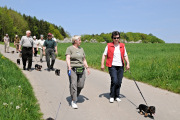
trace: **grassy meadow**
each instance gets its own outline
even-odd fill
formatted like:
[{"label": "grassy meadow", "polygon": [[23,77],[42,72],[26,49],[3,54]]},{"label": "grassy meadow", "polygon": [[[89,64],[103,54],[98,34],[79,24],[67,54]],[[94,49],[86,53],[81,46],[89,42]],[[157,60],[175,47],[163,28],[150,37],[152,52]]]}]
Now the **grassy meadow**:
[{"label": "grassy meadow", "polygon": [[[126,44],[125,44],[127,52],[129,57],[130,65],[130,70],[135,80],[143,82],[152,85],[156,87],[162,88],[176,93],[180,93],[180,44],[136,44],[128,43]],[[86,56],[87,61],[89,66],[93,68],[98,69],[100,70],[101,64],[101,60],[106,44],[96,43],[82,43],[81,46],[84,49]],[[58,55],[60,59],[65,60],[65,56],[66,48],[71,45],[73,44],[70,43],[60,43],[62,44],[58,44]],[[132,79],[128,71],[123,75],[126,77]],[[106,71],[108,71],[107,67],[106,66]]]},{"label": "grassy meadow", "polygon": [[[139,81],[164,89],[180,94],[180,44],[150,44],[152,43],[147,44],[143,43],[139,44],[126,43],[125,45],[129,57],[130,65],[130,70],[135,80]],[[100,69],[101,65],[101,61],[102,55],[107,44],[97,43],[81,43],[81,47],[84,49],[86,56],[87,61],[89,66],[93,68],[101,70]],[[66,48],[71,45],[73,44],[69,43],[59,43],[58,46],[58,56],[61,60],[65,60],[65,56]],[[126,77],[132,79],[128,71],[123,75]],[[108,71],[107,66],[105,70],[107,73]],[[14,46],[11,42],[10,46]]]},{"label": "grassy meadow", "polygon": [[42,113],[40,113],[40,108],[38,102],[37,104],[37,100],[34,95],[33,90],[28,80],[17,66],[15,63],[11,62],[11,61],[0,54],[0,120],[40,120],[42,117]]}]

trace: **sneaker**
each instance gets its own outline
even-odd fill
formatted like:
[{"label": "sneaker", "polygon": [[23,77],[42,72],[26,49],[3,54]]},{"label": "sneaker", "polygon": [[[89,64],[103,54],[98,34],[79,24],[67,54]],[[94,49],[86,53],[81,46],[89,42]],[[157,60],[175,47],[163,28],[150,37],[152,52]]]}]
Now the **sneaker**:
[{"label": "sneaker", "polygon": [[32,71],[31,68],[26,69],[30,72]]},{"label": "sneaker", "polygon": [[23,70],[26,70],[26,67],[23,67]]},{"label": "sneaker", "polygon": [[110,103],[112,103],[114,102],[114,98],[110,98],[109,102],[110,100]]},{"label": "sneaker", "polygon": [[78,109],[78,107],[75,101],[73,101],[71,102],[72,108],[77,109]]},{"label": "sneaker", "polygon": [[122,100],[120,98],[116,98],[116,101],[119,102]]},{"label": "sneaker", "polygon": [[47,68],[47,71],[50,72],[50,68]]},{"label": "sneaker", "polygon": [[50,69],[53,71],[55,71],[55,69],[53,68]]}]

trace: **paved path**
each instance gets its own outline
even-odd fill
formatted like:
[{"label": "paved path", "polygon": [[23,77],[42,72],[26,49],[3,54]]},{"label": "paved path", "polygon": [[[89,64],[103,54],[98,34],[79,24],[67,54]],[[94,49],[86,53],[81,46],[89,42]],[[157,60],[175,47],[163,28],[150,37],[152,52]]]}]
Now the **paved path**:
[{"label": "paved path", "polygon": [[[57,77],[53,71],[49,72],[45,70],[46,68],[46,62],[40,63],[39,61],[39,57],[36,57],[36,60],[34,57],[33,67],[34,69],[34,64],[38,63],[42,65],[43,67],[41,72],[34,70],[30,72],[22,70],[23,72],[29,80],[31,84],[34,89],[35,94],[39,102],[41,110],[44,115],[43,118],[45,119],[49,117],[55,118],[58,110],[59,103],[61,102],[60,109],[58,113],[57,120],[118,120],[150,120],[153,118],[146,118],[138,113],[136,107],[140,104],[144,103],[144,102],[140,94],[133,81],[125,78],[123,80],[121,91],[122,101],[118,104],[117,102],[109,103],[109,94],[110,78],[108,73],[102,72],[98,70],[91,69],[91,74],[87,76],[85,84],[85,88],[83,89],[78,101],[78,107],[80,108],[75,110],[71,108],[70,103],[71,100],[69,90],[69,81],[67,76],[66,71],[67,66],[65,61],[57,60],[56,58],[55,67],[61,69],[61,75]],[[153,87],[149,85],[138,82],[138,84],[145,98],[149,105],[152,105],[156,106],[156,114],[154,117],[155,120],[179,120],[180,112],[180,95],[169,92],[168,91]],[[4,46],[0,45],[0,52],[6,57],[10,59],[16,63],[16,59],[18,58],[18,54],[4,53]],[[22,69],[22,61],[19,67]],[[15,50],[14,48],[10,48],[10,50]]]}]

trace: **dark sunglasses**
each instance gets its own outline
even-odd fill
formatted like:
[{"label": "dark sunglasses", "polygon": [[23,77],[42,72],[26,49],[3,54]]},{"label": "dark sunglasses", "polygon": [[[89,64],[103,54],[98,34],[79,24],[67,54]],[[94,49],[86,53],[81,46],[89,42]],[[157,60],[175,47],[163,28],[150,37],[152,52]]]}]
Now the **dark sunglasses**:
[{"label": "dark sunglasses", "polygon": [[113,39],[120,39],[120,37],[113,37]]}]

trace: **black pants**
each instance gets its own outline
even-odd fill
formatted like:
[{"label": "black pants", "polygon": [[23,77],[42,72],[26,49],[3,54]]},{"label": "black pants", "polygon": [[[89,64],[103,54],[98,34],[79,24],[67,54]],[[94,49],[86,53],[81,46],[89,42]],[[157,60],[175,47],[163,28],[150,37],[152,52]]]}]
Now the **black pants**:
[{"label": "black pants", "polygon": [[32,47],[23,47],[22,50],[22,57],[23,67],[26,68],[26,63],[28,59],[28,69],[31,69],[32,63],[32,55],[33,55],[32,51]]},{"label": "black pants", "polygon": [[110,93],[110,97],[115,98],[119,98],[121,85],[124,71],[124,67],[122,66],[111,66],[113,67],[108,67],[109,72],[111,79]]},{"label": "black pants", "polygon": [[35,49],[34,47],[34,56],[37,56],[37,52],[38,52],[36,47]]}]

